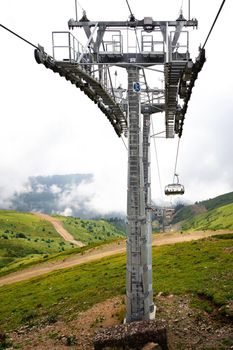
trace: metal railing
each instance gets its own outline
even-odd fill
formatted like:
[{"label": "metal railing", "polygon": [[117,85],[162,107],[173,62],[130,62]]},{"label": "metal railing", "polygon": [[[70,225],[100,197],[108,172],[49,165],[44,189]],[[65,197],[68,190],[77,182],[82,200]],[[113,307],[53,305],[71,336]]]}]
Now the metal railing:
[{"label": "metal railing", "polygon": [[68,31],[55,31],[53,32],[52,33],[52,42],[53,58],[57,61],[62,61],[77,62],[80,56],[83,55],[83,59],[85,62],[85,54],[86,54],[84,46],[77,40],[73,34]]},{"label": "metal railing", "polygon": [[189,58],[189,32],[187,31],[183,31],[180,33],[180,37],[178,42],[174,45],[172,45],[173,37],[175,33],[173,30],[171,33],[170,31],[170,51],[169,49],[170,57],[170,61],[178,60],[181,59],[181,60],[186,59],[188,60]]},{"label": "metal railing", "polygon": [[121,32],[116,30],[106,30],[105,33],[103,43],[103,51],[99,51],[99,53],[114,54],[118,54],[122,55],[123,53],[123,38]]},{"label": "metal railing", "polygon": [[164,41],[160,40],[154,40],[154,39],[153,35],[142,35],[141,46],[141,50],[144,54],[144,52],[155,53],[164,53]]}]

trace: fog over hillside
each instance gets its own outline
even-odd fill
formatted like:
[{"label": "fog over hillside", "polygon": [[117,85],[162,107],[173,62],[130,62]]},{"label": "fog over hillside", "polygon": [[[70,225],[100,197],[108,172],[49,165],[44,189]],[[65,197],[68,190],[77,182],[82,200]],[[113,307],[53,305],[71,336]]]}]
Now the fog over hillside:
[{"label": "fog over hillside", "polygon": [[60,214],[66,216],[79,216],[83,218],[91,218],[102,215],[112,216],[117,215],[122,215],[122,213],[115,213],[106,211],[105,213],[99,211],[91,204],[94,196],[90,191],[86,191],[89,185],[91,187],[94,181],[94,178],[92,174],[70,174],[68,175],[61,175],[43,176],[29,177],[22,190],[16,192],[5,201],[5,205],[2,203],[1,205],[3,209],[11,209],[19,211],[37,211],[52,214]]}]

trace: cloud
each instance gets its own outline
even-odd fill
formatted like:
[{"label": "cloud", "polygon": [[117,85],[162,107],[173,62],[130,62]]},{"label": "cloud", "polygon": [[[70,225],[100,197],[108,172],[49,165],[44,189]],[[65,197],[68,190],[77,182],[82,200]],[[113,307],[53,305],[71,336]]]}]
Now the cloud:
[{"label": "cloud", "polygon": [[88,210],[97,212],[101,215],[108,214],[112,213],[112,212],[124,214],[126,211],[126,186],[123,187],[124,191],[123,193],[122,188],[122,183],[119,184],[118,182],[113,186],[108,174],[102,174],[102,176],[95,176],[94,180],[91,184],[87,184],[83,183],[77,189],[77,196],[84,199],[85,206]]},{"label": "cloud", "polygon": [[11,196],[7,196],[3,197],[3,192],[1,198],[5,198],[5,202],[2,201],[2,208],[24,211],[36,211],[55,214],[79,216],[84,217],[91,217],[115,214],[123,215],[125,212],[121,209],[125,202],[125,198],[119,195],[121,188],[116,185],[113,190],[110,183],[108,186],[107,176],[101,176],[98,178],[94,177],[90,174],[73,174],[71,175],[61,175],[45,176],[29,177],[24,187],[19,190],[14,192]]},{"label": "cloud", "polygon": [[[94,181],[89,184],[83,183],[66,190],[65,195],[59,185],[50,188],[51,195],[59,197],[62,205],[69,209],[72,200],[75,208],[81,205],[77,198],[81,198],[86,211],[97,210],[101,213],[111,211],[126,212],[127,174],[127,153],[106,118],[86,96],[63,78],[35,63],[31,47],[5,31],[0,30],[1,47],[8,55],[1,55],[0,61],[3,68],[1,75],[1,99],[0,112],[2,116],[0,148],[0,171],[1,207],[9,207],[9,200],[15,192],[21,193],[30,192],[25,186],[28,176],[63,174],[90,173],[94,174]],[[229,43],[229,25],[233,8],[233,2],[226,2],[206,47],[207,61],[194,87],[184,126],[184,132],[181,143],[177,170],[186,189],[185,199],[200,199],[233,190],[232,136],[233,122],[233,78],[229,63],[233,52],[233,48]],[[12,28],[33,42],[42,44],[48,53],[51,53],[51,32],[55,29],[67,30],[67,20],[75,15],[73,2],[55,0],[35,2],[28,0],[1,0],[1,16],[3,24],[11,24]],[[213,0],[210,5],[200,0],[192,1],[191,15],[199,20],[199,29],[190,32],[190,51],[194,59],[197,54],[199,45],[204,41],[219,7],[219,0]],[[142,2],[133,2],[133,12],[137,18],[150,15],[157,19],[174,19],[178,17],[181,1],[164,0],[157,8],[154,1],[148,0],[142,14]],[[162,183],[162,187],[171,182],[173,175],[177,140],[158,140],[157,145]],[[124,13],[121,7],[115,9],[113,14],[111,2],[104,0],[98,2],[90,1],[85,4],[88,17],[93,20],[128,19],[127,6]],[[152,180],[153,198],[156,202],[161,198],[157,172],[155,156],[152,152]],[[164,116],[160,114],[153,116],[156,132],[164,129]],[[152,87],[161,87],[161,73],[155,80],[149,72],[148,80]],[[127,83],[125,70],[120,69],[117,82],[125,87]],[[219,55],[223,52],[227,47],[227,58],[223,64]],[[188,14],[187,2],[184,2],[184,17]],[[75,29],[72,34],[80,35]],[[100,5],[105,11],[99,11]],[[43,192],[43,186],[38,191]]]},{"label": "cloud", "polygon": [[68,217],[66,216],[73,216],[73,212],[72,208],[67,207],[67,208],[64,209],[64,211],[60,212],[60,215]]},{"label": "cloud", "polygon": [[56,194],[63,192],[62,191],[62,189],[58,186],[55,184],[54,184],[50,186],[49,189],[51,192],[51,193]]}]

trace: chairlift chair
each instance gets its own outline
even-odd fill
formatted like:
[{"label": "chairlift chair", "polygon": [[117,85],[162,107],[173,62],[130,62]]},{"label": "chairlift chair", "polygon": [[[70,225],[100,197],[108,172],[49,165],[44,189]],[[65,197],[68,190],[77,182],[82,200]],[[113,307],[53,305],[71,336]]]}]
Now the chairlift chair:
[{"label": "chairlift chair", "polygon": [[174,179],[176,178],[177,180],[176,184],[174,180],[174,182],[175,183],[169,184],[166,186],[165,187],[165,195],[183,195],[185,191],[184,188],[184,186],[179,183],[179,181],[178,174],[176,174],[174,175]]}]

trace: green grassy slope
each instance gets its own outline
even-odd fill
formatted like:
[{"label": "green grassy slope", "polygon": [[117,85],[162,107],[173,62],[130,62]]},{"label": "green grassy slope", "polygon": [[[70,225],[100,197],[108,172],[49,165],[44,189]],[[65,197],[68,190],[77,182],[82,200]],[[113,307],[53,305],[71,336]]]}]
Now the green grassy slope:
[{"label": "green grassy slope", "polygon": [[71,249],[72,245],[64,241],[55,230],[52,224],[39,218],[32,214],[28,213],[21,213],[13,211],[0,211],[0,274],[4,273],[7,269],[13,269],[19,265],[26,265],[30,262],[35,261],[41,257],[60,252],[66,249]]},{"label": "green grassy slope", "polygon": [[233,203],[233,192],[232,192],[207,200],[198,202],[193,205],[184,206],[184,207],[177,211],[173,219],[172,224],[185,220],[188,220],[201,213],[207,211],[219,208],[219,207],[227,205]]},{"label": "green grassy slope", "polygon": [[229,229],[233,229],[233,204],[229,204],[218,208],[217,209],[209,210],[208,212],[195,216],[192,218],[187,220],[182,223],[182,230],[210,230]]},{"label": "green grassy slope", "polygon": [[172,225],[181,221],[190,219],[199,214],[202,212],[203,212],[207,211],[205,207],[199,204],[194,204],[196,205],[192,205],[186,206],[182,208],[178,211],[176,212],[174,217],[172,221]]},{"label": "green grassy slope", "polygon": [[229,192],[231,193],[224,194],[217,197],[215,197],[215,198],[200,202],[203,205],[209,210],[215,209],[225,205],[233,203],[233,192]]},{"label": "green grassy slope", "polygon": [[[101,260],[42,276],[29,281],[6,286],[0,288],[0,331],[12,330],[24,324],[32,326],[41,322],[48,323],[52,320],[60,319],[64,320],[74,318],[80,311],[88,308],[96,303],[117,295],[123,295],[125,291],[125,255],[116,255]],[[221,236],[204,240],[153,248],[153,261],[154,271],[153,280],[155,293],[162,292],[166,293],[181,294],[189,293],[194,298],[200,295],[205,297],[208,303],[208,307],[218,307],[215,311],[225,313],[225,307],[233,297],[233,265],[232,252],[233,236]],[[204,306],[200,303],[199,308]]]},{"label": "green grassy slope", "polygon": [[[61,236],[56,232],[52,224],[30,213],[25,213],[13,211],[6,211],[2,210],[0,213],[0,276],[29,266],[33,264],[53,258],[63,256],[62,252],[67,252],[71,251],[78,252],[74,245],[63,240]],[[100,244],[102,242],[114,240],[118,238],[124,237],[124,233],[113,225],[103,220],[82,220],[74,218],[59,217],[67,230],[77,239],[91,246]]]},{"label": "green grassy slope", "polygon": [[57,218],[62,222],[64,227],[73,235],[75,239],[79,240],[87,244],[95,242],[99,242],[109,240],[116,238],[124,237],[125,233],[112,224],[104,220],[83,220],[78,218],[70,217],[62,217],[58,216]]}]

